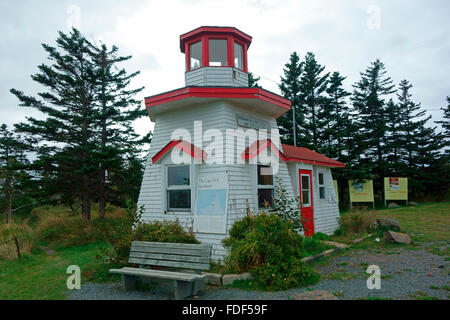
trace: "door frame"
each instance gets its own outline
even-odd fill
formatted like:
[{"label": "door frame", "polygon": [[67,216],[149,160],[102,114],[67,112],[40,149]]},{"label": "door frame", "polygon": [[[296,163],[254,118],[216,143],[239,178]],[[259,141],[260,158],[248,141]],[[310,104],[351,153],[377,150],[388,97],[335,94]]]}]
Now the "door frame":
[{"label": "door frame", "polygon": [[[298,171],[298,179],[299,183],[298,185],[300,200],[300,209],[307,208],[312,211],[311,212],[311,218],[310,225],[312,228],[311,233],[309,232],[311,235],[314,234],[315,230],[314,221],[314,212],[313,183],[313,173],[312,175],[313,170],[311,169],[303,169],[299,168]],[[302,176],[308,176],[309,178],[309,191],[310,201],[308,206],[303,206],[302,191]],[[304,230],[304,234],[306,235],[306,230]]]}]

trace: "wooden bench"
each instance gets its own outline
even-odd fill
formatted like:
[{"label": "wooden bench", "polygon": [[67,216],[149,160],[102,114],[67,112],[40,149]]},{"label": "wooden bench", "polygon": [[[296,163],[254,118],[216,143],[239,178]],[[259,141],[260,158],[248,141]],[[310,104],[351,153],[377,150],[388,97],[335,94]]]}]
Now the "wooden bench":
[{"label": "wooden bench", "polygon": [[[126,267],[119,269],[110,269],[109,272],[115,274],[121,274],[123,287],[127,291],[135,287],[137,278],[144,277],[159,279],[164,279],[172,282],[172,291],[175,299],[184,299],[205,289],[204,281],[206,276],[201,274],[201,270],[209,270],[211,258],[211,245],[205,244],[193,244],[173,243],[155,242],[133,241],[130,252],[129,263],[138,264],[139,268]],[[170,270],[162,270],[148,269],[153,267],[163,267]],[[187,272],[182,270],[192,270],[195,272]]]}]

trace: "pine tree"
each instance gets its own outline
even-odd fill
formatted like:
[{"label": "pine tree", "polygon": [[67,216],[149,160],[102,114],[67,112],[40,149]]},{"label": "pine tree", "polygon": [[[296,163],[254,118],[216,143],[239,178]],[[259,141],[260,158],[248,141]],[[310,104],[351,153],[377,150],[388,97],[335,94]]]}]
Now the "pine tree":
[{"label": "pine tree", "polygon": [[449,158],[450,156],[450,96],[448,97],[447,98],[447,107],[445,108],[441,108],[444,114],[443,119],[442,121],[436,121],[437,124],[441,124],[441,125],[443,129],[443,133],[445,141],[445,146],[449,149],[446,149],[446,153]]},{"label": "pine tree", "polygon": [[248,87],[260,87],[258,83],[258,82],[260,79],[260,77],[255,77],[255,76],[252,72],[248,72]]},{"label": "pine tree", "polygon": [[323,74],[325,67],[321,65],[317,62],[313,53],[308,52],[305,58],[304,67],[300,82],[301,102],[304,106],[305,114],[305,119],[303,127],[302,127],[304,134],[308,139],[307,144],[310,148],[319,152],[323,152],[319,147],[327,142],[322,140],[327,138],[323,136],[328,123],[328,114],[326,107],[328,104],[328,99],[325,94],[327,88],[329,73]]},{"label": "pine tree", "polygon": [[20,136],[9,130],[5,124],[0,126],[0,200],[5,204],[0,207],[5,208],[6,222],[9,223],[12,221],[12,206],[14,196],[22,189],[24,184],[30,178],[26,171],[27,166],[29,163],[25,153],[28,145]]},{"label": "pine tree", "polygon": [[[10,90],[19,100],[21,106],[35,108],[46,116],[43,121],[32,117],[27,117],[27,121],[16,125],[18,131],[28,134],[41,142],[34,149],[40,157],[41,173],[46,174],[48,178],[61,176],[64,171],[71,171],[71,183],[72,192],[81,196],[82,202],[82,212],[84,220],[90,220],[91,208],[90,204],[92,189],[91,179],[94,173],[98,171],[98,164],[92,156],[97,147],[96,130],[98,123],[98,115],[95,103],[96,94],[95,67],[89,58],[91,44],[75,28],[68,34],[60,32],[56,41],[57,48],[46,44],[42,45],[48,55],[51,65],[40,64],[38,73],[32,76],[33,80],[47,89],[47,91],[39,93],[37,97],[28,96],[16,89]],[[45,172],[51,168],[54,172]],[[62,163],[65,167],[57,166]]]},{"label": "pine tree", "polygon": [[96,153],[96,157],[99,162],[99,182],[98,186],[99,208],[99,216],[103,218],[105,214],[106,196],[107,187],[106,180],[106,172],[111,172],[120,170],[123,160],[127,158],[134,158],[138,152],[137,147],[143,143],[134,131],[132,125],[134,121],[146,115],[145,109],[141,107],[141,102],[135,99],[135,95],[142,91],[144,87],[133,89],[128,89],[129,85],[132,79],[137,76],[139,72],[128,74],[125,69],[119,68],[119,64],[132,58],[129,56],[118,56],[118,49],[115,45],[110,49],[105,45],[91,47],[91,56],[96,72],[96,92],[95,99],[98,109],[98,133],[99,149]]},{"label": "pine tree", "polygon": [[282,142],[285,143],[297,146],[303,146],[304,140],[300,132],[299,128],[304,126],[304,111],[302,107],[300,93],[300,78],[303,71],[304,63],[300,61],[300,59],[297,53],[293,52],[290,57],[290,59],[283,70],[284,74],[279,85],[280,90],[285,98],[290,100],[292,104],[291,107],[291,111],[278,118],[277,121]]},{"label": "pine tree", "polygon": [[357,130],[357,136],[354,140],[354,148],[352,152],[354,156],[359,158],[359,173],[365,175],[371,172],[373,178],[379,178],[384,176],[386,172],[385,146],[384,140],[387,129],[386,123],[387,107],[384,98],[395,92],[394,86],[390,77],[386,77],[386,71],[383,63],[377,59],[361,74],[361,80],[353,85],[354,89],[352,98],[353,106],[356,112],[355,123]]},{"label": "pine tree", "polygon": [[386,156],[386,160],[388,164],[387,168],[387,172],[392,175],[396,174],[398,175],[402,175],[402,171],[403,165],[402,161],[403,157],[403,153],[402,150],[404,141],[401,129],[402,129],[402,114],[399,105],[395,103],[391,98],[387,103],[386,110],[386,132],[384,142],[386,146],[385,151]]},{"label": "pine tree", "polygon": [[329,80],[329,85],[326,91],[328,95],[328,102],[320,114],[321,121],[326,122],[325,130],[322,133],[321,140],[324,141],[326,146],[324,152],[329,157],[345,162],[348,160],[349,138],[352,133],[352,122],[350,117],[348,104],[346,98],[352,95],[343,88],[343,82],[346,77],[341,76],[339,72],[334,72]]}]

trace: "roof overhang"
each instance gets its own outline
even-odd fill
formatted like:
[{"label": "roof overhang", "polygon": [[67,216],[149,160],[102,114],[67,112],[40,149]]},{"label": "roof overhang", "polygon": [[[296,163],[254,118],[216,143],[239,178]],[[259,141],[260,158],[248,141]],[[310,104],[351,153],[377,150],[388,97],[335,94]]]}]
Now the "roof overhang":
[{"label": "roof overhang", "polygon": [[166,154],[174,147],[184,152],[190,156],[195,159],[200,159],[204,160],[207,156],[206,152],[187,141],[183,140],[173,140],[168,143],[159,151],[152,157],[152,164],[156,163],[159,160]]},{"label": "roof overhang", "polygon": [[290,110],[291,102],[285,98],[261,88],[235,87],[202,87],[190,86],[145,98],[145,105],[152,120],[155,115],[173,110],[184,108],[190,105],[197,105],[203,103],[221,100],[243,104],[248,110],[268,115],[277,118]]},{"label": "roof overhang", "polygon": [[229,35],[233,36],[247,44],[247,47],[249,47],[252,41],[252,37],[245,33],[234,27],[205,26],[202,26],[195,29],[184,34],[180,35],[180,48],[181,52],[185,53],[185,43],[191,39],[198,37],[204,34],[215,36],[220,36]]},{"label": "roof overhang", "polygon": [[[315,152],[306,148],[299,148],[297,149],[307,150],[309,155],[304,157],[300,156],[293,156],[284,152],[280,151],[274,143],[269,139],[265,139],[256,141],[251,145],[242,153],[241,158],[244,159],[250,159],[255,157],[259,154],[265,149],[269,147],[278,154],[281,159],[286,162],[294,162],[305,163],[323,166],[332,167],[345,167],[345,164],[327,157],[321,154]],[[313,159],[314,156],[318,159]]]}]

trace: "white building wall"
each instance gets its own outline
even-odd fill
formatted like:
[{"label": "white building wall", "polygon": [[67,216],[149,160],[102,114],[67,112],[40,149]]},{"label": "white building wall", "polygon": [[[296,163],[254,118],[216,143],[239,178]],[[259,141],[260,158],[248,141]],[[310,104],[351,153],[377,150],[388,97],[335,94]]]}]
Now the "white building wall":
[{"label": "white building wall", "polygon": [[243,87],[248,87],[248,74],[238,69],[229,67],[203,67],[185,73],[185,82],[186,86],[220,86]]},{"label": "white building wall", "polygon": [[[319,166],[303,163],[290,162],[288,165],[291,179],[293,186],[294,193],[298,198],[299,194],[299,187],[298,170],[302,169],[307,170],[312,170],[313,197],[314,209],[314,222],[315,232],[321,232],[330,235],[338,228],[339,210],[336,200],[336,196],[333,183],[332,173],[330,167]],[[320,199],[319,196],[318,173],[320,172],[324,173],[325,191],[326,199]]]},{"label": "white building wall", "polygon": [[[165,165],[170,164],[170,154],[164,157],[153,166],[151,158],[170,141],[172,132],[179,128],[184,128],[191,132],[193,141],[193,131],[194,121],[202,120],[203,132],[209,129],[219,129],[223,134],[228,149],[224,149],[224,155],[233,151],[231,141],[232,137],[226,135],[226,129],[238,129],[236,118],[237,113],[259,119],[267,122],[270,128],[277,129],[276,120],[270,117],[251,113],[239,106],[229,104],[221,101],[211,104],[188,107],[181,112],[179,111],[165,113],[156,116],[152,141],[139,197],[138,206],[144,206],[143,220],[149,222],[156,220],[173,220],[178,219],[186,230],[191,230],[193,226],[193,212],[165,212],[165,184],[164,169]],[[198,174],[205,173],[225,172],[229,178],[229,188],[227,233],[235,221],[245,217],[248,207],[253,213],[258,212],[257,203],[256,166],[247,164],[221,165],[212,165],[203,164],[195,166],[193,182]],[[209,243],[213,245],[212,259],[217,260],[222,260],[226,252],[221,243],[226,234],[214,234],[196,233],[197,239],[203,243]],[[287,189],[289,196],[293,196],[292,186],[286,162],[280,161],[278,176]],[[247,146],[235,140],[236,149],[240,152]],[[191,190],[194,195],[192,202],[194,208],[196,191],[195,187]],[[205,142],[203,147],[209,143]]]}]

